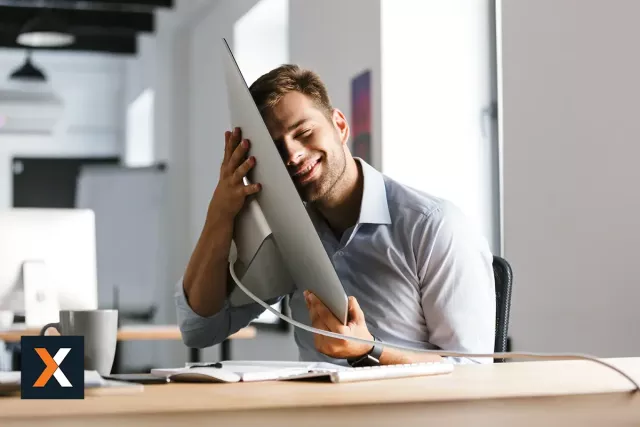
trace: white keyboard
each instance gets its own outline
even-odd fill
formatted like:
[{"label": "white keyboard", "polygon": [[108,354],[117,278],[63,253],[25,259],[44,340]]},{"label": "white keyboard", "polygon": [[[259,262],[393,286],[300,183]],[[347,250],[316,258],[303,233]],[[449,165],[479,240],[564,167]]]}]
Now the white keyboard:
[{"label": "white keyboard", "polygon": [[422,363],[395,365],[387,365],[371,367],[346,368],[342,369],[324,369],[314,368],[309,372],[293,374],[289,376],[278,378],[282,380],[326,379],[334,383],[339,383],[361,381],[387,379],[420,376],[427,376],[451,373],[454,369],[454,365],[450,363],[434,362]]}]

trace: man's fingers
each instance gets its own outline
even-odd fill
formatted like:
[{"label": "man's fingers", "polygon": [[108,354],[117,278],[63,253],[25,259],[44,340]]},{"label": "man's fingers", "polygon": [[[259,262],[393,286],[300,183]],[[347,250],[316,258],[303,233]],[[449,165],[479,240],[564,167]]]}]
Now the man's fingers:
[{"label": "man's fingers", "polygon": [[312,327],[319,329],[325,330],[329,330],[327,325],[325,324],[323,319],[316,310],[312,309],[309,311]]},{"label": "man's fingers", "polygon": [[356,298],[352,296],[348,297],[348,313],[349,321],[360,325],[365,323],[365,319],[364,314],[359,305]]},{"label": "man's fingers", "polygon": [[329,331],[336,332],[342,331],[342,325],[329,309],[314,295],[310,293],[309,299],[312,309],[327,327]]},{"label": "man's fingers", "polygon": [[230,157],[232,156],[235,151],[237,147],[241,144],[242,138],[242,134],[240,128],[236,127],[234,129],[230,139]]},{"label": "man's fingers", "polygon": [[255,183],[257,184],[252,184],[244,186],[242,190],[244,192],[245,196],[247,196],[258,193],[261,189],[262,187],[260,183]]},{"label": "man's fingers", "polygon": [[235,170],[233,178],[234,182],[237,183],[242,182],[243,179],[255,164],[255,158],[252,156],[247,159]]},{"label": "man's fingers", "polygon": [[225,138],[224,151],[223,162],[221,163],[225,164],[228,161],[230,157],[232,152],[231,145],[230,141],[231,139],[232,132],[229,131],[225,131]]},{"label": "man's fingers", "polygon": [[250,145],[248,140],[243,140],[234,150],[228,163],[228,167],[229,167],[231,171],[235,171],[246,159],[246,155],[249,149],[249,145]]}]

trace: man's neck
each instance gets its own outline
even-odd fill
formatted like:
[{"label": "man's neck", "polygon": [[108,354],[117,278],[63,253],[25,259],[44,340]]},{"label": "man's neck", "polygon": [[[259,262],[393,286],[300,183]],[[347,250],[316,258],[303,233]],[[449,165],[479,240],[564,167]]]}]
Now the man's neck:
[{"label": "man's neck", "polygon": [[359,217],[364,185],[364,179],[361,167],[356,160],[347,155],[347,161],[346,168],[341,180],[327,196],[323,200],[316,203],[315,207],[325,219],[336,236],[340,237],[346,230],[356,224]]}]

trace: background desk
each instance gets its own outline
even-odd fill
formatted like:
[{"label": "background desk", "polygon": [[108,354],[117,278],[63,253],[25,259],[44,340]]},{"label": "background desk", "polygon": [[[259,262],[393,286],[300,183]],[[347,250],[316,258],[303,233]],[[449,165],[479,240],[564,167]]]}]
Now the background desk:
[{"label": "background desk", "polygon": [[[123,341],[146,340],[182,340],[181,334],[177,325],[128,325],[120,327],[118,331],[118,340]],[[229,340],[238,339],[254,339],[257,333],[256,328],[252,326],[248,326],[231,335],[222,345],[221,352],[221,360],[229,360],[231,357],[229,346]],[[22,336],[30,336],[39,334],[41,328],[33,328],[19,329],[0,331],[0,341],[11,342],[19,342]],[[195,348],[190,348],[189,362],[196,362],[200,361],[200,350]],[[55,330],[50,329],[48,333],[55,333]]]},{"label": "background desk", "polygon": [[[631,394],[632,387],[626,379],[603,366],[581,361],[553,361],[459,366],[449,375],[340,384],[303,382],[268,382],[221,384],[175,384],[146,386],[143,392],[131,395],[91,396],[82,401],[49,401],[21,400],[17,397],[0,398],[0,423],[3,427],[30,426],[40,422],[49,426],[119,426],[140,425],[157,427],[178,425],[201,426],[215,425],[306,426],[366,426],[391,425],[412,426],[488,426],[515,425],[522,426],[561,425],[640,425],[640,393]],[[636,378],[640,378],[640,357],[613,361]]]},{"label": "background desk", "polygon": [[[122,326],[118,331],[118,341],[147,340],[181,340],[182,338],[178,326],[174,325],[130,325]],[[22,336],[39,335],[40,329],[28,328],[26,329],[15,329],[0,331],[0,340],[7,342],[19,342]],[[250,339],[256,336],[256,328],[249,326],[230,336],[229,339]],[[50,334],[54,329],[49,329]]]}]

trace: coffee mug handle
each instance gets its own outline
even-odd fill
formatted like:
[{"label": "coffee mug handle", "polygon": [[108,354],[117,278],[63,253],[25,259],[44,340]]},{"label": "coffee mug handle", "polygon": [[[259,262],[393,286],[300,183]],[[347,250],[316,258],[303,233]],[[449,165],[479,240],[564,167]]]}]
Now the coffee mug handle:
[{"label": "coffee mug handle", "polygon": [[51,327],[55,328],[58,332],[59,333],[61,334],[60,329],[60,323],[58,322],[53,322],[55,323],[50,323],[45,325],[41,330],[39,335],[42,336],[44,336],[47,329]]}]

